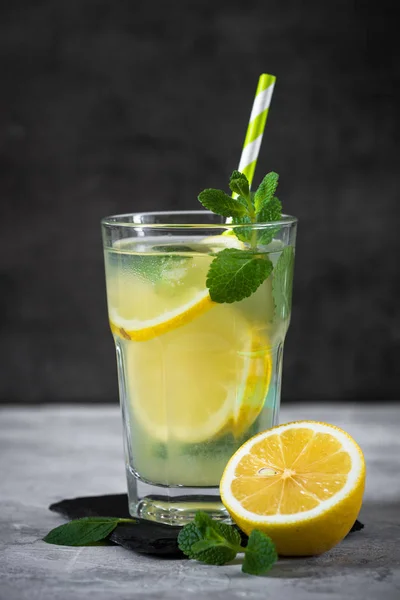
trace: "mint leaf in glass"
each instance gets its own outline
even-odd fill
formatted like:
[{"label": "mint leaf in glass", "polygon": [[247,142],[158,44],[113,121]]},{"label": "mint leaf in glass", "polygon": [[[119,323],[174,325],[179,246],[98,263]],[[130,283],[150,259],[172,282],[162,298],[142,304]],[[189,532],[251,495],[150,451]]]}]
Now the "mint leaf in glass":
[{"label": "mint leaf in glass", "polygon": [[[155,284],[159,283],[160,281],[174,283],[174,281],[179,280],[182,274],[181,269],[185,269],[193,257],[184,254],[193,251],[189,246],[170,245],[152,247],[150,252],[136,253],[132,262],[136,274],[141,278]],[[176,277],[173,276],[176,271]]]},{"label": "mint leaf in glass", "polygon": [[272,281],[272,290],[275,306],[275,317],[285,320],[289,317],[292,300],[292,284],[294,268],[294,248],[291,246],[286,246],[283,250],[275,266]]},{"label": "mint leaf in glass", "polygon": [[207,276],[206,284],[209,289],[211,299],[216,302],[223,303],[230,303],[238,301],[248,297],[257,290],[260,285],[268,278],[273,269],[272,263],[268,258],[264,258],[256,255],[251,251],[229,248],[223,250],[215,257],[210,266]]}]

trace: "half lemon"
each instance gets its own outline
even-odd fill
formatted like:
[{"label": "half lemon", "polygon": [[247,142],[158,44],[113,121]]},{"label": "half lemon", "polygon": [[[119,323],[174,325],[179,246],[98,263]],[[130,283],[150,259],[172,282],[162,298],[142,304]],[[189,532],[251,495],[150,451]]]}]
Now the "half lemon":
[{"label": "half lemon", "polygon": [[345,537],[354,523],[361,507],[365,481],[365,464],[362,451],[349,434],[332,425],[311,421],[300,421],[279,426],[254,436],[235,453],[228,463],[221,479],[220,488],[222,501],[236,523],[248,534],[254,529],[259,529],[269,535],[275,543],[280,555],[315,555],[329,550]]}]

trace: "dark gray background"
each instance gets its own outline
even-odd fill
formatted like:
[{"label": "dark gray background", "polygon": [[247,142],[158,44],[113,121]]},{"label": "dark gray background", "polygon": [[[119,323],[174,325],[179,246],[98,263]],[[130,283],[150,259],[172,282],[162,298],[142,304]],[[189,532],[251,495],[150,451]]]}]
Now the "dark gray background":
[{"label": "dark gray background", "polygon": [[400,349],[398,260],[400,256],[398,228],[399,48],[394,2],[213,0],[156,2],[70,0],[24,1],[3,0],[0,9],[0,198],[2,207],[0,269],[0,400],[26,402],[57,401],[116,401],[117,393],[114,350],[107,322],[99,219],[114,212],[159,209],[197,208],[196,194],[204,187],[223,187],[238,162],[259,72],[268,71],[278,77],[255,182],[270,169],[281,173],[280,197],[286,211],[300,218],[292,322],[286,343],[283,400],[338,399],[380,400],[398,398]]}]

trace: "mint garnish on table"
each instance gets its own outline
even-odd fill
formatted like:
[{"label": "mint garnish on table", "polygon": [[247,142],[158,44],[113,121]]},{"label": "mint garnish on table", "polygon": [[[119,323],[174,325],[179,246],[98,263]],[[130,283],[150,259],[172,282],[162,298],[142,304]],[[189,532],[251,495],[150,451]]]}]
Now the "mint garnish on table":
[{"label": "mint garnish on table", "polygon": [[[178,546],[183,553],[190,558],[212,565],[222,565],[232,561],[238,553],[245,553],[241,571],[249,574],[260,575],[268,571],[278,558],[275,547],[271,539],[263,533],[257,530],[251,533],[246,547],[242,547],[240,533],[236,527],[214,520],[204,512],[198,511],[194,520],[182,528],[178,536]],[[126,523],[137,524],[139,520],[132,518],[102,517],[84,517],[57,527],[49,532],[43,539],[46,543],[65,546],[85,546],[97,544],[108,539],[110,535],[118,525]]]},{"label": "mint garnish on table", "polygon": [[280,220],[282,207],[280,201],[275,195],[279,177],[277,173],[271,172],[266,175],[256,191],[252,192],[246,176],[238,171],[233,171],[229,184],[232,193],[237,194],[236,199],[221,190],[211,189],[206,189],[199,194],[198,198],[202,205],[209,210],[224,217],[230,217],[235,225],[243,224],[245,227],[235,227],[233,231],[238,239],[247,244],[246,249],[227,248],[218,253],[211,263],[206,282],[212,300],[218,303],[232,303],[248,297],[269,277],[273,270],[273,264],[261,247],[269,244],[278,229],[274,227],[262,228],[252,228],[247,226]]},{"label": "mint garnish on table", "polygon": [[243,572],[255,575],[260,575],[268,572],[278,557],[275,547],[271,539],[262,532],[255,530],[251,533],[246,547],[241,546],[241,537],[237,529],[233,526],[214,520],[204,512],[198,511],[196,515],[194,521],[184,526],[178,536],[178,546],[188,557],[210,565],[223,565],[233,560],[238,553],[244,553],[242,568]]},{"label": "mint garnish on table", "polygon": [[137,523],[136,519],[109,517],[85,517],[80,519],[74,520],[53,529],[42,539],[47,543],[66,546],[82,546],[94,544],[106,540],[119,523]]}]

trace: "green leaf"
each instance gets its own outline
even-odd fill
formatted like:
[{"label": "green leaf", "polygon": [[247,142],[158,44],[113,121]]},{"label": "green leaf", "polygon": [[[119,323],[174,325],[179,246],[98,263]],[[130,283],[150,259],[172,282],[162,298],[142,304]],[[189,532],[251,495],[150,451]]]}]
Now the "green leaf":
[{"label": "green leaf", "polygon": [[207,513],[200,511],[195,514],[195,520],[183,527],[178,536],[178,544],[181,550],[190,558],[212,565],[223,565],[233,560],[239,552],[244,552],[245,556],[242,568],[242,572],[259,575],[268,571],[277,559],[276,549],[270,538],[264,534],[256,530],[251,533],[248,544],[244,549],[241,545],[241,537],[239,531],[233,526],[213,520]]},{"label": "green leaf", "polygon": [[292,299],[292,287],[294,267],[294,248],[291,246],[286,246],[283,250],[281,255],[278,260],[274,270],[272,281],[272,290],[275,306],[275,316],[283,320],[288,319],[290,314]]},{"label": "green leaf", "polygon": [[133,519],[122,519],[107,517],[86,517],[81,519],[75,520],[60,526],[50,531],[43,540],[48,543],[66,546],[83,546],[96,543],[108,537],[111,532],[115,529],[119,522],[124,522],[126,521],[137,522]]},{"label": "green leaf", "polygon": [[204,540],[195,544],[192,550],[197,546],[203,549],[196,552],[194,557],[195,559],[210,565],[223,565],[233,560],[237,554],[237,550],[217,542]]},{"label": "green leaf", "polygon": [[197,511],[194,521],[199,530],[205,539],[226,542],[235,546],[240,546],[241,538],[237,529],[225,523],[218,521],[212,519],[210,515],[203,511]]},{"label": "green leaf", "polygon": [[137,275],[143,279],[155,284],[161,281],[172,284],[177,280],[174,276],[174,271],[183,267],[191,260],[191,257],[171,254],[159,255],[153,255],[150,253],[143,253],[143,256],[136,254],[132,263],[132,267]]},{"label": "green leaf", "polygon": [[[248,227],[235,227],[233,231],[238,239],[244,242],[250,243],[252,234],[252,228]],[[246,215],[240,218],[233,218],[232,221],[233,224],[238,225],[242,224],[245,225],[251,225],[252,221],[248,215]]]},{"label": "green leaf", "polygon": [[194,556],[196,556],[206,550],[208,550],[212,547],[215,547],[215,541],[213,540],[206,540],[202,539],[194,543],[191,547],[191,551]]},{"label": "green leaf", "polygon": [[236,170],[234,170],[232,174],[230,179],[229,186],[232,192],[242,196],[246,198],[249,194],[249,183],[246,175]]},{"label": "green leaf", "polygon": [[274,172],[270,172],[265,176],[257,190],[254,197],[254,204],[256,213],[260,212],[263,206],[272,200],[278,185],[279,175]]},{"label": "green leaf", "polygon": [[273,265],[269,259],[259,257],[252,252],[248,251],[228,248],[223,250],[215,257],[210,266],[207,276],[206,284],[209,289],[211,299],[218,303],[230,303],[241,300],[249,296],[258,289],[265,279],[267,279],[272,271]]},{"label": "green leaf", "polygon": [[281,219],[282,207],[281,203],[277,197],[275,197],[261,207],[260,211],[256,213],[257,221],[259,223],[263,223],[280,220]]},{"label": "green leaf", "polygon": [[179,533],[178,538],[178,545],[182,552],[190,558],[195,558],[196,554],[192,550],[193,545],[198,542],[202,540],[203,536],[199,528],[194,521],[192,521],[183,527]]},{"label": "green leaf", "polygon": [[[258,223],[267,223],[280,220],[281,219],[282,207],[281,203],[277,197],[275,197],[269,202],[261,207],[260,212],[256,215]],[[277,227],[270,227],[263,229],[257,231],[257,240],[258,244],[266,245],[270,243],[280,228],[279,226]]]},{"label": "green leaf", "polygon": [[199,194],[198,198],[202,205],[209,210],[217,214],[227,217],[241,217],[247,213],[247,209],[242,202],[231,197],[221,190],[211,189],[206,189]]},{"label": "green leaf", "polygon": [[229,544],[235,547],[240,551],[241,537],[237,529],[225,523],[217,521],[212,521],[212,526],[216,535],[217,534],[221,540],[222,539]]},{"label": "green leaf", "polygon": [[278,558],[275,546],[271,539],[265,534],[257,530],[253,530],[250,535],[248,543],[245,550],[245,555],[242,570],[245,573],[256,575],[261,575],[269,571]]},{"label": "green leaf", "polygon": [[213,521],[211,517],[206,512],[202,511],[197,511],[195,515],[195,517],[194,521],[197,526],[204,537],[206,533],[207,528],[211,525],[212,525]]},{"label": "green leaf", "polygon": [[190,558],[198,560],[207,564],[217,565],[221,565],[231,561],[241,549],[240,547],[241,537],[237,530],[233,527],[226,524],[215,521],[206,513],[202,511],[198,511],[195,516],[195,520],[184,527],[179,534],[178,539],[178,544],[181,550]]},{"label": "green leaf", "polygon": [[[156,252],[169,253],[190,253],[194,252],[192,247],[181,244],[173,245],[174,244],[167,245],[152,246],[152,251]],[[172,254],[170,258],[178,258]]]}]

